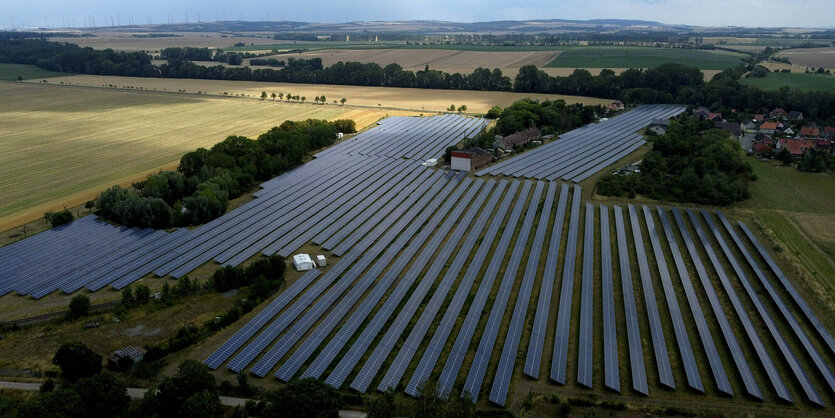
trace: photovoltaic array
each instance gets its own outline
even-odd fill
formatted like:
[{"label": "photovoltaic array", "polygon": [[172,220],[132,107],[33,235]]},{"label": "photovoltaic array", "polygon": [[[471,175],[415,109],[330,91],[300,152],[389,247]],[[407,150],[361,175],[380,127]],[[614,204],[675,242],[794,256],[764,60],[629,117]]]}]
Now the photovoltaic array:
[{"label": "photovoltaic array", "polygon": [[[722,213],[665,207],[607,206],[583,202],[582,187],[551,181],[558,179],[579,181],[615,161],[636,144],[632,135],[653,118],[676,115],[681,106],[644,106],[608,121],[577,130],[541,148],[506,160],[474,176],[423,167],[418,163],[484,128],[485,120],[454,115],[426,118],[388,118],[375,127],[318,154],[314,160],[263,184],[254,200],[199,228],[168,233],[114,227],[91,216],[0,249],[0,289],[39,297],[55,290],[120,288],[148,274],[179,277],[212,260],[223,265],[237,265],[259,254],[288,256],[311,242],[329,254],[329,266],[303,274],[257,312],[203,362],[209,366],[284,380],[306,377],[322,378],[328,385],[359,390],[401,388],[414,397],[428,381],[436,385],[442,397],[466,395],[504,406],[522,374],[539,381],[651,395],[651,377],[665,388],[710,396],[735,396],[732,383],[737,381],[747,397],[822,405],[835,389],[831,360],[835,352],[832,336],[744,223],[731,223]],[[598,153],[601,144],[612,144],[612,153]],[[484,177],[486,173],[508,175],[504,178]]]},{"label": "photovoltaic array", "polygon": [[639,131],[649,125],[653,119],[673,117],[683,112],[685,107],[676,105],[645,105],[616,116],[606,121],[588,125],[560,135],[559,139],[519,155],[508,158],[477,172],[476,176],[491,175],[504,175],[514,177],[580,182],[607,167],[636,150],[646,143]]}]

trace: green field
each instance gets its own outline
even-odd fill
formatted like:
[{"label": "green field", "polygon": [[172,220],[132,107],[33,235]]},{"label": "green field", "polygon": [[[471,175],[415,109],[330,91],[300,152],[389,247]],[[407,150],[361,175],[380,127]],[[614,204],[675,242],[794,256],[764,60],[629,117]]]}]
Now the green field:
[{"label": "green field", "polygon": [[835,92],[835,76],[822,74],[792,73],[778,73],[774,72],[768,74],[762,78],[749,77],[740,79],[741,84],[762,89],[768,91],[776,91],[783,87],[795,88],[803,91],[820,90],[831,92]]},{"label": "green field", "polygon": [[708,70],[723,70],[734,66],[740,63],[745,54],[722,51],[712,51],[685,49],[636,47],[581,47],[566,49],[545,67],[572,68],[645,68],[654,67],[666,63],[676,63]]},{"label": "green field", "polygon": [[770,162],[761,162],[752,157],[748,159],[758,179],[750,184],[751,199],[742,202],[737,206],[754,209],[772,209],[796,212],[817,213],[821,214],[835,213],[835,176],[824,173],[803,173],[792,167],[786,167]]},{"label": "green field", "polygon": [[339,49],[352,49],[356,50],[377,49],[430,49],[472,51],[501,52],[530,51],[554,51],[575,48],[568,46],[538,46],[518,45],[496,46],[452,44],[408,45],[403,43],[383,42],[327,42],[312,42],[280,43],[253,45],[238,47],[222,48],[227,51],[249,51],[305,49],[309,51]]},{"label": "green field", "polygon": [[44,70],[33,65],[13,64],[0,64],[0,80],[6,81],[11,80],[17,80],[19,75],[24,79],[31,79],[55,77],[66,75],[65,73],[62,73]]}]

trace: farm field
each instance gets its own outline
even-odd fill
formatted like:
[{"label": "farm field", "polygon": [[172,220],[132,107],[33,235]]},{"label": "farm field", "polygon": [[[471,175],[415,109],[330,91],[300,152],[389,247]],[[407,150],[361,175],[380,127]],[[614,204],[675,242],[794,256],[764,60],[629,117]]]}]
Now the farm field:
[{"label": "farm field", "polygon": [[[66,42],[76,44],[82,47],[90,47],[96,49],[113,49],[119,51],[141,51],[154,52],[167,47],[198,47],[221,48],[231,47],[236,43],[242,42],[246,44],[255,43],[264,43],[266,39],[258,37],[221,37],[220,33],[214,32],[194,32],[172,33],[183,36],[158,37],[136,36],[132,33],[116,32],[97,32],[95,37],[56,37],[50,39],[57,42]],[[147,32],[137,32],[137,35],[147,35]]]},{"label": "farm field", "polygon": [[67,74],[45,70],[33,65],[15,64],[0,64],[0,81],[17,81],[19,76],[25,80],[38,79],[63,76]]},{"label": "farm field", "polygon": [[183,89],[190,93],[202,92],[211,95],[221,95],[225,92],[232,96],[242,95],[257,99],[262,91],[297,95],[306,97],[308,102],[318,95],[325,95],[329,104],[344,97],[347,105],[388,109],[397,109],[421,112],[444,112],[451,104],[466,105],[468,113],[486,113],[493,105],[507,106],[522,98],[529,97],[540,100],[551,99],[562,99],[569,103],[598,104],[604,105],[611,103],[610,99],[579,96],[572,96],[502,92],[420,89],[313,84],[181,79],[145,78],[78,75],[47,80],[51,83],[66,83],[97,87],[113,85],[119,87],[132,86],[136,88],[141,87],[147,90],[163,90],[173,92]]},{"label": "farm field", "polygon": [[747,159],[757,177],[756,181],[750,183],[751,199],[739,203],[734,207],[753,209],[771,209],[792,212],[799,212],[823,214],[835,214],[835,186],[835,176],[825,173],[803,173],[792,167],[785,167],[776,163],[759,161],[751,157]]},{"label": "farm field", "polygon": [[40,218],[45,211],[82,203],[114,183],[131,183],[158,169],[175,167],[182,154],[195,148],[211,146],[229,135],[256,136],[287,119],[321,118],[326,119],[350,118],[356,120],[359,126],[365,126],[392,112],[331,106],[305,106],[267,101],[103,89],[96,89],[29,83],[0,83],[0,93],[5,98],[0,105],[0,131],[4,132],[0,150],[0,229],[4,230],[25,221]]},{"label": "farm field", "polygon": [[302,49],[309,51],[339,49],[355,50],[382,49],[427,50],[478,51],[491,52],[549,51],[557,51],[573,47],[571,46],[541,46],[519,45],[497,46],[480,45],[444,44],[408,44],[400,42],[347,42],[333,41],[311,42],[279,41],[267,43],[262,39],[260,43],[223,49],[228,51],[253,52],[266,52],[274,50],[283,51]]},{"label": "farm field", "polygon": [[513,78],[518,72],[519,67],[531,64],[541,68],[556,57],[561,51],[471,51],[436,49],[332,49],[330,50],[320,50],[298,54],[277,55],[272,57],[277,59],[298,58],[321,58],[325,66],[329,66],[337,62],[349,62],[376,63],[383,66],[393,63],[397,63],[405,69],[414,71],[423,70],[428,64],[429,68],[449,72],[470,73],[476,68],[480,67],[492,69],[500,68],[504,74]]},{"label": "farm field", "polygon": [[801,48],[785,50],[778,53],[777,56],[788,58],[792,64],[799,66],[831,69],[835,69],[835,47],[827,47],[825,48]]},{"label": "farm field", "polygon": [[795,88],[803,91],[818,90],[831,92],[835,92],[835,76],[822,74],[812,74],[796,72],[792,73],[778,73],[772,72],[761,78],[751,77],[739,79],[741,84],[762,89],[766,91],[776,91],[783,87]]},{"label": "farm field", "polygon": [[737,65],[745,55],[726,51],[713,51],[670,48],[612,47],[579,47],[568,49],[562,52],[546,66],[553,67],[584,68],[588,67],[599,68],[647,68],[671,62],[705,69],[722,70]]}]

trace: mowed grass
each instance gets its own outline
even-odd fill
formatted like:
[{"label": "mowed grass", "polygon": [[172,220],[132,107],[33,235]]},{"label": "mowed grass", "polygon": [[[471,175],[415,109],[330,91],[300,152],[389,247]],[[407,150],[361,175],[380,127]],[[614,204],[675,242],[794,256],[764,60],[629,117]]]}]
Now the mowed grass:
[{"label": "mowed grass", "polygon": [[739,207],[755,209],[772,209],[796,212],[827,214],[835,213],[835,176],[825,173],[803,173],[792,167],[785,167],[776,163],[759,161],[749,156],[747,161],[751,164],[758,179],[750,184],[751,198],[738,204]]},{"label": "mowed grass", "polygon": [[830,92],[835,92],[835,76],[823,74],[793,73],[780,73],[772,72],[761,78],[751,77],[741,79],[740,83],[747,86],[754,87],[767,91],[776,91],[783,87],[795,88],[804,91],[820,90]]},{"label": "mowed grass", "polygon": [[740,59],[747,55],[724,51],[712,51],[670,48],[630,47],[610,47],[580,47],[568,49],[559,54],[555,59],[546,65],[546,67],[593,68],[645,68],[654,67],[666,63],[676,63],[704,69],[720,70],[732,67],[741,63]]},{"label": "mowed grass", "polygon": [[373,122],[384,116],[385,112],[374,109],[351,109],[347,107],[303,105],[254,100],[103,89],[81,88],[30,83],[0,83],[0,93],[5,98],[0,105],[0,131],[4,139],[0,142],[0,230],[42,216],[43,212],[82,203],[114,183],[129,184],[162,167],[173,168],[184,153],[200,147],[209,147],[230,135],[256,136],[286,120],[356,118],[360,127]]},{"label": "mowed grass", "polygon": [[5,81],[16,80],[20,77],[25,80],[32,79],[38,79],[56,77],[67,75],[63,73],[45,70],[33,65],[15,64],[0,64],[0,80]]}]

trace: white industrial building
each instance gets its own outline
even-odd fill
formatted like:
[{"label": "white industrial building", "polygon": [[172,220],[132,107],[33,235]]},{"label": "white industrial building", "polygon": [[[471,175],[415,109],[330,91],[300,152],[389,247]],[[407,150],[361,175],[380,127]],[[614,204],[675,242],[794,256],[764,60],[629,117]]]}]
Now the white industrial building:
[{"label": "white industrial building", "polygon": [[316,267],[316,265],[313,261],[308,254],[297,254],[293,256],[293,264],[297,271],[306,271],[312,269]]}]

